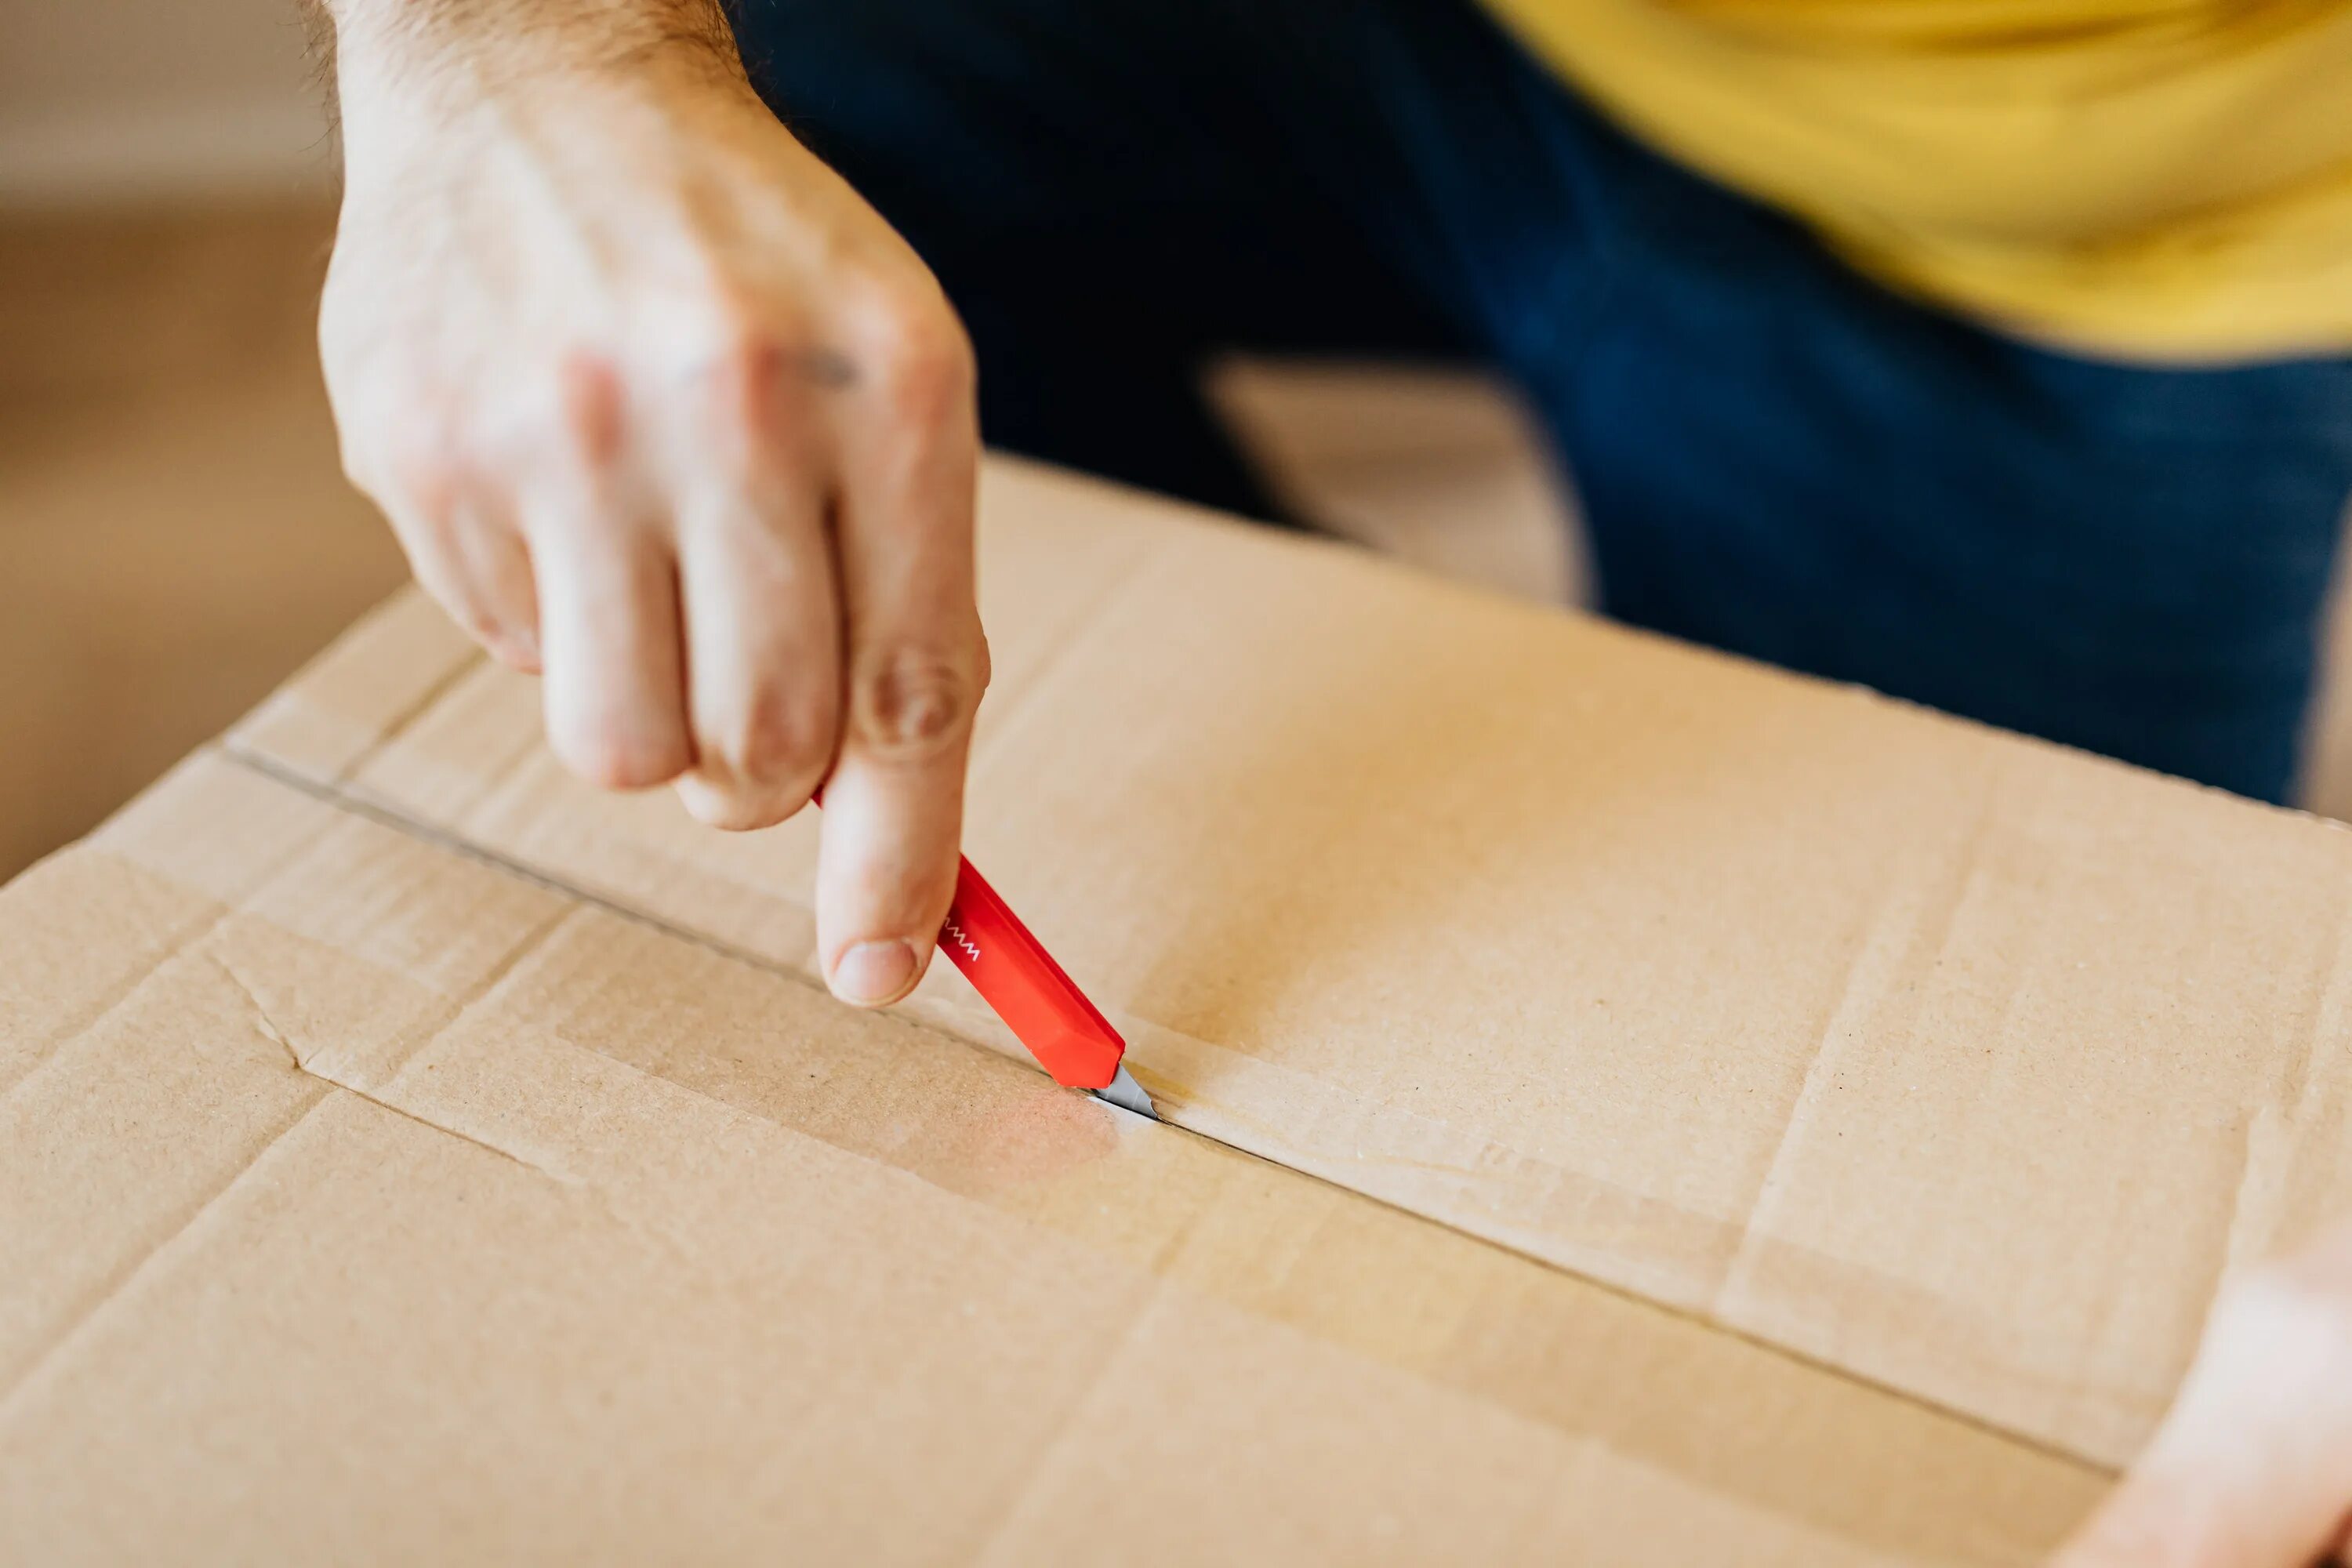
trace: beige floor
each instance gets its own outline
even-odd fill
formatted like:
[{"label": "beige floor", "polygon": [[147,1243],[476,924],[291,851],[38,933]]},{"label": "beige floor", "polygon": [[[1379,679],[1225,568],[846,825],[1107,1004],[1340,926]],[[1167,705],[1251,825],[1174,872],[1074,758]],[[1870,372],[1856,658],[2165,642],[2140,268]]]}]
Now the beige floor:
[{"label": "beige floor", "polygon": [[[0,220],[0,879],[79,832],[247,707],[402,577],[398,554],[370,508],[341,483],[314,357],[310,320],[332,217],[322,206],[141,216]],[[1246,364],[1227,367],[1214,386],[1258,453],[1312,513],[1344,533],[1435,569],[1555,602],[1579,602],[1588,590],[1568,503],[1510,402],[1474,378]],[[2338,816],[2352,805],[2352,679],[2336,678],[2321,707],[2306,800]],[[2330,668],[2352,671],[2352,628],[2340,615]]]}]

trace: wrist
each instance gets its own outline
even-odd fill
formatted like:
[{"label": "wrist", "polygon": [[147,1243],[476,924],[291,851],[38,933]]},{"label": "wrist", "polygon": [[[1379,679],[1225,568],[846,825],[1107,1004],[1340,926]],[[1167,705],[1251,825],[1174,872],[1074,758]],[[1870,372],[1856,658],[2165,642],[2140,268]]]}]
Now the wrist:
[{"label": "wrist", "polygon": [[603,79],[629,85],[651,79],[743,82],[745,78],[725,15],[717,0],[571,0],[560,5],[521,0],[492,5],[453,5],[427,0],[309,0],[331,21],[335,88],[346,116],[392,114],[436,121],[551,81]]}]

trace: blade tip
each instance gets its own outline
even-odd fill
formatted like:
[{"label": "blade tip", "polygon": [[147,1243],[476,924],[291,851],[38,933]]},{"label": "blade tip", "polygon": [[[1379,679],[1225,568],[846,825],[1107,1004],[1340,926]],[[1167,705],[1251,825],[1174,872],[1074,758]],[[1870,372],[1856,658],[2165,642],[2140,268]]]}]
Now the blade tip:
[{"label": "blade tip", "polygon": [[1150,1097],[1122,1063],[1109,1084],[1091,1091],[1097,1098],[1137,1114],[1155,1121],[1159,1120],[1155,1107]]}]

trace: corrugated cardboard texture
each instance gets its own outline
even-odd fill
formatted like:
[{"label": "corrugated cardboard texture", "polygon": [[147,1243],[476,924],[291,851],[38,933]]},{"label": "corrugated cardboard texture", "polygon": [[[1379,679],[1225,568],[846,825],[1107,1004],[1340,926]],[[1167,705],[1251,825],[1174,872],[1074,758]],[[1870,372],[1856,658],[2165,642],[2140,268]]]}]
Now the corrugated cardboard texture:
[{"label": "corrugated cardboard texture", "polygon": [[2347,1205],[2348,841],[2340,829],[1848,691],[1433,584],[1369,558],[1003,462],[985,488],[982,588],[999,676],[982,717],[967,847],[1131,1038],[1131,1062],[1175,1126],[1151,1126],[1047,1086],[945,964],[895,1019],[848,1014],[810,983],[812,822],[739,838],[696,827],[666,795],[604,797],[569,782],[539,743],[534,686],[489,666],[415,596],[399,599],[103,832],[0,895],[0,1562],[152,1557],[545,1560],[1189,1561],[2027,1562],[2064,1531],[2160,1411],[2219,1279]]},{"label": "corrugated cardboard texture", "polygon": [[98,835],[0,892],[0,1559],[11,1563],[2010,1563],[2029,1562],[2089,1505],[2097,1472],[1309,1177],[1054,1089],[1030,1068],[908,1021],[848,1013],[805,982],[529,879],[209,754],[193,760]]},{"label": "corrugated cardboard texture", "polygon": [[[1181,1126],[2091,1460],[2125,1459],[2163,1407],[2221,1272],[2352,1204],[2346,1131],[2352,841],[2340,828],[1832,686],[1433,583],[1353,551],[1244,528],[1030,467],[996,464],[985,489],[982,581],[998,673],[982,721],[966,847],[1129,1035],[1136,1073]],[[807,970],[812,821],[745,840],[700,830],[667,796],[601,797],[568,780],[537,740],[534,685],[480,660],[415,600],[398,603],[232,738],[239,753],[729,949]],[[1014,1048],[945,964],[908,1011],[959,1036]]]}]

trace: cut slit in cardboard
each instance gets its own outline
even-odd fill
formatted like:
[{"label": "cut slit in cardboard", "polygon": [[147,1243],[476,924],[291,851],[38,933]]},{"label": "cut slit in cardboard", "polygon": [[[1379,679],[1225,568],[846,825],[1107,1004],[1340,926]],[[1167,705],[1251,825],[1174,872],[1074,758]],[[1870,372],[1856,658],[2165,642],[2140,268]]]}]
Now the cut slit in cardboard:
[{"label": "cut slit in cardboard", "polygon": [[966,847],[1118,1026],[1168,1127],[1054,1091],[945,964],[892,1018],[838,1009],[812,981],[811,823],[736,838],[696,827],[666,795],[604,797],[567,780],[539,743],[534,687],[485,662],[414,595],[397,600],[109,826],[0,897],[0,1559],[643,1560],[1053,1561],[2032,1562],[2079,1518],[2161,1411],[2220,1278],[2345,1209],[2347,840],[2334,827],[1840,689],[1433,583],[1343,549],[1274,535],[1027,466],[992,461],[983,494],[982,601],[997,671],[976,749]]}]

